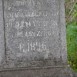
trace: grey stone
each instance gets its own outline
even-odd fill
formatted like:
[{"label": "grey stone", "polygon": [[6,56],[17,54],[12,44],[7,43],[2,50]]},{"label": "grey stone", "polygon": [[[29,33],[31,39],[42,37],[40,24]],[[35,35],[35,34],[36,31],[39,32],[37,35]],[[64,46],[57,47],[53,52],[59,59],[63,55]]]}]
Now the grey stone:
[{"label": "grey stone", "polygon": [[3,11],[2,7],[3,9],[2,1],[0,0],[0,67],[5,57],[4,53],[5,55],[5,49],[4,44],[5,46],[4,37],[4,29],[3,16]]},{"label": "grey stone", "polygon": [[1,16],[0,23],[0,61],[1,66],[0,73],[0,77],[73,77],[73,75],[71,71],[69,70],[71,72],[67,72],[68,70],[67,64],[66,41],[66,37],[65,18],[65,13],[64,4],[64,0],[0,0],[0,18]]},{"label": "grey stone", "polygon": [[[4,10],[5,24],[5,28],[6,46],[6,57],[8,65],[7,66],[11,68],[12,67],[20,67],[37,66],[49,66],[47,65],[54,66],[56,62],[56,65],[67,62],[66,61],[66,52],[65,45],[66,47],[65,37],[65,33],[64,10],[63,0],[62,1],[54,0],[9,0],[4,0]],[[44,63],[45,62],[47,63]]]}]

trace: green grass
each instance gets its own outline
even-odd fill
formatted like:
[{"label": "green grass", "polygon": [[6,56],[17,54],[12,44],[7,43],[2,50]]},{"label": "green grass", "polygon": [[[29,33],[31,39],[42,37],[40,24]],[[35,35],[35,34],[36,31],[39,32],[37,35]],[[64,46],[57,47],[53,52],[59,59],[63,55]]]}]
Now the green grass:
[{"label": "green grass", "polygon": [[67,26],[67,48],[68,58],[68,62],[72,68],[76,71],[77,71],[77,25],[73,23],[69,24]]}]

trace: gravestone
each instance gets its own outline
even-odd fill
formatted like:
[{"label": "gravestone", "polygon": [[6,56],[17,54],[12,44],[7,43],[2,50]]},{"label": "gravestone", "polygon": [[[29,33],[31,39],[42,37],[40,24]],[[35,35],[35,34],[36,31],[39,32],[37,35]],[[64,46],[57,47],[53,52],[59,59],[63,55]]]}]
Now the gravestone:
[{"label": "gravestone", "polygon": [[66,39],[65,24],[64,5],[64,0],[0,0],[0,65],[1,67],[0,72],[1,72],[0,75],[2,77],[66,77],[70,76],[69,73],[68,75],[65,68],[67,64],[66,45]]}]

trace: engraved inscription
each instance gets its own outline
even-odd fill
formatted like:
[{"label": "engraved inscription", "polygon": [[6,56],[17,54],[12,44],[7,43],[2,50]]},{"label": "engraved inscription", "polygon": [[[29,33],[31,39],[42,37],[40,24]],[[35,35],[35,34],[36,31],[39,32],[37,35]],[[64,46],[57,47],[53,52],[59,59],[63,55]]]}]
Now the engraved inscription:
[{"label": "engraved inscription", "polygon": [[[25,61],[31,60],[35,60],[36,56],[38,60],[43,57],[45,58],[43,59],[49,59],[49,54],[51,54],[55,57],[56,57],[55,53],[60,53],[59,44],[58,45],[59,39],[59,31],[60,31],[58,27],[59,26],[58,22],[59,24],[59,9],[58,11],[59,7],[57,2],[59,1],[53,0],[23,0],[5,0],[4,3],[4,7],[5,7],[4,11],[5,15],[5,23],[6,45],[6,49],[7,49],[6,53],[12,52],[11,53],[16,57],[12,57],[11,59],[11,55],[10,57],[10,61],[12,59],[13,61],[13,58],[16,58],[17,62],[18,62],[21,57],[21,60],[24,55],[25,57]],[[23,59],[22,62],[24,62]],[[18,55],[19,54],[21,55]]]}]

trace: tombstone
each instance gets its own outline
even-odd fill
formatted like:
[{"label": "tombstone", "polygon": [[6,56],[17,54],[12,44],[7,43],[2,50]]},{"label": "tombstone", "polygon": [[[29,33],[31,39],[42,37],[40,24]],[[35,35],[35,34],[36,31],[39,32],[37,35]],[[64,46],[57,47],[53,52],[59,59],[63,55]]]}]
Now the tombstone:
[{"label": "tombstone", "polygon": [[67,62],[66,43],[65,21],[64,2],[64,0],[0,0],[0,77],[66,77],[70,76],[66,71]]}]

